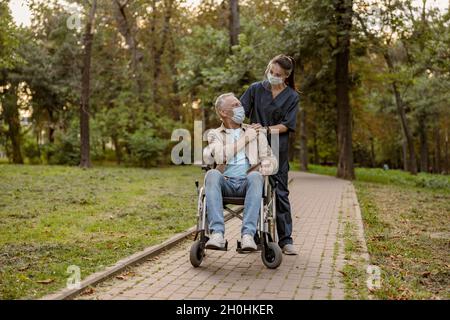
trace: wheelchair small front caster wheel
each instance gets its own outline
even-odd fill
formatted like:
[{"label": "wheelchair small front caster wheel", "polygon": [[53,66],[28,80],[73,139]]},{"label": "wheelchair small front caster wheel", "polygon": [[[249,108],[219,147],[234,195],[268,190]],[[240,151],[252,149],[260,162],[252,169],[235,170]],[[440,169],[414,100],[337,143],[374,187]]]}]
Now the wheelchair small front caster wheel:
[{"label": "wheelchair small front caster wheel", "polygon": [[202,245],[200,240],[196,240],[191,247],[190,252],[190,261],[193,266],[196,267],[200,266],[201,263],[205,255],[204,251],[204,247]]},{"label": "wheelchair small front caster wheel", "polygon": [[274,242],[268,242],[264,247],[264,248],[261,252],[262,260],[265,266],[270,269],[275,269],[281,264],[282,260],[282,251],[278,244]]}]

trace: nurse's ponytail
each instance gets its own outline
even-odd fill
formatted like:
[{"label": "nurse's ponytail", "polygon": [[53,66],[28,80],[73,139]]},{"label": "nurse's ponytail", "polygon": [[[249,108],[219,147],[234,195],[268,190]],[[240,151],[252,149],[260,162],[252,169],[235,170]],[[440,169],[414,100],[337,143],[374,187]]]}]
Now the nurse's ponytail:
[{"label": "nurse's ponytail", "polygon": [[285,81],[286,85],[290,86],[295,92],[296,90],[294,72],[295,74],[295,61],[292,57],[282,54],[279,55],[275,56],[269,63],[266,70],[266,76],[268,72],[269,72],[271,64],[276,63],[282,67],[286,72],[289,75]]}]

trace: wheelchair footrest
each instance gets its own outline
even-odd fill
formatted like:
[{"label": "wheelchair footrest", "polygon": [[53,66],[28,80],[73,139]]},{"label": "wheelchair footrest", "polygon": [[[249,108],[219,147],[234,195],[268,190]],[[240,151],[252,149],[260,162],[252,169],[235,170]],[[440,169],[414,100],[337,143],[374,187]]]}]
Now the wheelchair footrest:
[{"label": "wheelchair footrest", "polygon": [[255,250],[246,250],[242,249],[241,243],[238,239],[237,241],[237,245],[236,250],[238,253],[248,253],[260,251],[262,250],[262,248],[261,244],[257,244],[257,249]]}]

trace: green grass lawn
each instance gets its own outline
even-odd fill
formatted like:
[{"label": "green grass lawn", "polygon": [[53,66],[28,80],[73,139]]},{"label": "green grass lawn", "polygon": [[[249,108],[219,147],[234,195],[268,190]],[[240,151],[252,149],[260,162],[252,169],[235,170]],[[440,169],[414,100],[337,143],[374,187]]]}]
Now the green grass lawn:
[{"label": "green grass lawn", "polygon": [[[399,170],[390,170],[358,168],[355,173],[357,178],[354,183],[361,208],[366,240],[372,264],[380,267],[382,279],[381,288],[369,293],[379,299],[450,299],[450,176],[435,175],[422,173],[415,176]],[[344,273],[346,282],[354,292],[362,292],[367,291],[364,280],[356,279],[355,273]],[[336,175],[336,168],[312,165],[309,168],[312,173],[331,175]]]},{"label": "green grass lawn", "polygon": [[77,167],[57,166],[40,166],[0,164],[0,299],[24,299],[37,298],[64,287],[69,276],[66,269],[71,265],[80,266],[82,278],[148,246],[160,243],[174,234],[185,230],[195,224],[196,191],[194,181],[202,178],[202,171],[197,167],[192,166],[149,169],[113,167],[96,167],[85,171]]}]

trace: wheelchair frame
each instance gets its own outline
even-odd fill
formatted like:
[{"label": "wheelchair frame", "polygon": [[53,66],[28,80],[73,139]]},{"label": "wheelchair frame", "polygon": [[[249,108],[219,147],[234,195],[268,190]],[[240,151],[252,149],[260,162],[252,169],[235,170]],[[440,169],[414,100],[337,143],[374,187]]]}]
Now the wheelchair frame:
[{"label": "wheelchair frame", "polygon": [[[255,240],[257,247],[257,251],[261,251],[261,257],[263,262],[266,267],[273,269],[277,268],[282,262],[282,252],[278,244],[278,238],[276,224],[276,191],[277,185],[272,187],[269,177],[265,175],[263,193],[261,199],[260,213]],[[195,267],[199,267],[206,254],[206,243],[209,239],[209,231],[207,219],[205,190],[204,190],[206,175],[205,175],[203,186],[199,187],[198,181],[195,182],[198,194],[197,213],[197,228],[193,244],[190,251],[190,258],[191,264]],[[244,202],[245,198],[237,197],[223,197],[223,209],[230,214],[228,218],[238,218],[243,221]],[[236,251],[240,253],[245,253],[249,252],[242,249],[240,241],[238,239]],[[224,249],[207,249],[210,250],[219,250],[228,251],[228,242],[227,240]],[[212,168],[208,166],[202,166],[203,170],[207,171]],[[230,208],[230,205],[238,205],[238,208]]]}]

